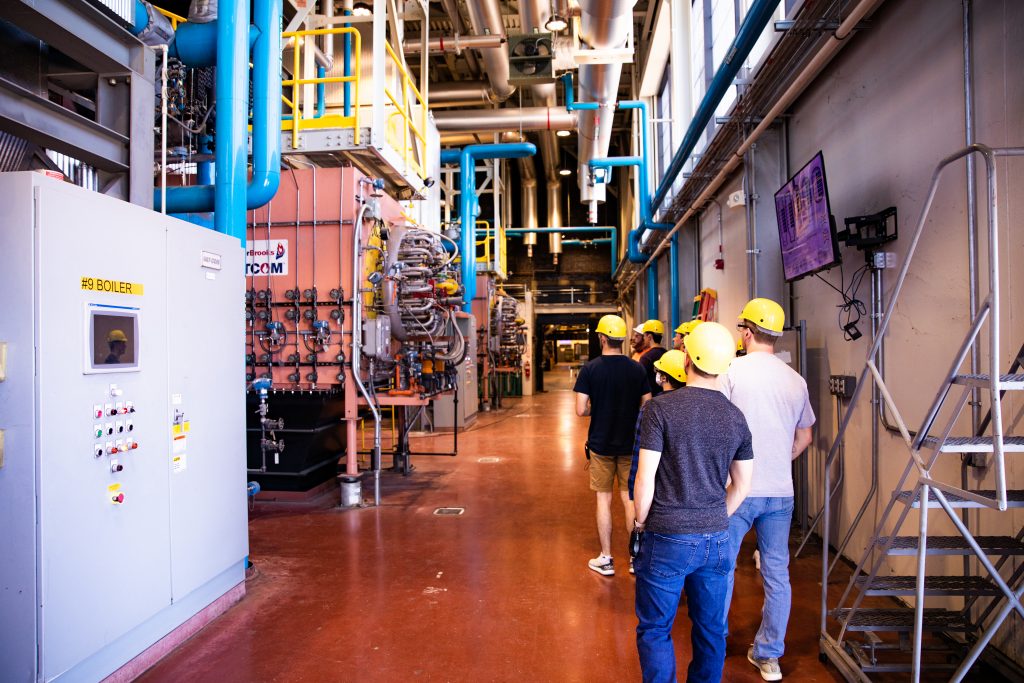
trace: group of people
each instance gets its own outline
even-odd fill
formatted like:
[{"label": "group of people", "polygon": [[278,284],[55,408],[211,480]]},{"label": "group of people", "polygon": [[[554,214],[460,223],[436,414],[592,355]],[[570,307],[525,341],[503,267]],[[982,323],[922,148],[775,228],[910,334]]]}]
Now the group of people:
[{"label": "group of people", "polygon": [[791,600],[789,576],[789,535],[794,506],[791,462],[810,445],[814,417],[804,379],[775,354],[775,344],[783,333],[784,311],[776,302],[758,297],[748,302],[737,319],[743,356],[737,357],[736,343],[729,329],[715,322],[691,321],[676,327],[672,351],[661,347],[664,325],[651,319],[633,328],[633,359],[622,352],[628,329],[622,317],[604,315],[596,329],[602,353],[583,366],[575,385],[577,415],[591,417],[586,450],[592,490],[596,492],[600,554],[589,562],[589,569],[608,577],[616,573],[612,550],[612,499],[617,488],[623,504],[630,541],[630,573],[636,575],[637,644],[644,682],[676,681],[676,661],[670,632],[684,590],[691,624],[692,657],[686,679],[691,683],[721,681],[736,560],[744,536],[754,527],[765,594],[761,624],[746,657],[766,681],[778,681]]}]

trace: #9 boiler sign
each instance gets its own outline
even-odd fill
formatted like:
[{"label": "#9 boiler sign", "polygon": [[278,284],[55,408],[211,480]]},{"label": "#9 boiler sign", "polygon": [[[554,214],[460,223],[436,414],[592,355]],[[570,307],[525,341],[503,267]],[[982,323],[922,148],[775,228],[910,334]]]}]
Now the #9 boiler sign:
[{"label": "#9 boiler sign", "polygon": [[256,240],[247,242],[246,257],[246,276],[274,276],[287,275],[289,258],[288,245],[288,240]]}]

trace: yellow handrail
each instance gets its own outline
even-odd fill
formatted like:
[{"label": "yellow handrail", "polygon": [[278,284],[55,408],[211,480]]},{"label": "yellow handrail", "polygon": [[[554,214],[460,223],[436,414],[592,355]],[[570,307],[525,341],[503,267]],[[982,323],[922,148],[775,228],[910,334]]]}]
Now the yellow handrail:
[{"label": "yellow handrail", "polygon": [[172,25],[172,29],[177,30],[179,23],[188,23],[186,18],[155,6],[152,7],[158,12],[170,19]]},{"label": "yellow handrail", "polygon": [[[286,40],[290,38],[294,38],[292,79],[282,79],[282,87],[292,86],[292,100],[287,99],[282,93],[282,102],[288,106],[291,112],[292,146],[298,148],[299,131],[309,128],[337,127],[341,128],[350,127],[354,129],[353,140],[354,144],[360,144],[361,131],[360,126],[361,39],[358,29],[353,27],[332,27],[328,28],[282,32],[282,38]],[[345,35],[352,35],[354,60],[352,76],[340,76],[308,78],[300,78],[301,51],[307,37],[327,35]],[[301,86],[317,84],[354,83],[353,116],[334,116],[317,119],[309,119],[301,117]],[[286,127],[289,122],[285,121],[281,128]]]},{"label": "yellow handrail", "polygon": [[[385,41],[385,47],[388,54],[401,76],[402,82],[401,104],[396,96],[389,88],[384,87],[385,94],[405,122],[403,130],[402,152],[407,168],[414,167],[422,179],[426,176],[421,161],[425,159],[427,141],[424,133],[427,129],[427,117],[428,105],[425,99],[413,81],[404,65],[390,44]],[[410,96],[410,91],[415,97],[420,107],[421,120],[418,126],[409,113],[414,103]],[[416,148],[418,158],[411,158],[413,149]],[[411,145],[409,138],[410,130],[414,139]],[[415,144],[418,139],[419,145]]]}]

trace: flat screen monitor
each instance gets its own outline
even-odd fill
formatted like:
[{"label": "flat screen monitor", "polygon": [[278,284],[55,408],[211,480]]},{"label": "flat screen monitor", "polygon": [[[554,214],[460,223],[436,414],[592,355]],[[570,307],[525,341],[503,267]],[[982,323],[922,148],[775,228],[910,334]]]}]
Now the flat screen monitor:
[{"label": "flat screen monitor", "polygon": [[89,350],[89,361],[87,371],[96,372],[104,372],[134,370],[139,367],[138,315],[136,311],[101,307],[89,307],[88,328],[90,345]]},{"label": "flat screen monitor", "polygon": [[841,262],[834,224],[831,215],[823,157],[820,151],[775,193],[775,201],[785,281],[790,282],[837,265]]}]

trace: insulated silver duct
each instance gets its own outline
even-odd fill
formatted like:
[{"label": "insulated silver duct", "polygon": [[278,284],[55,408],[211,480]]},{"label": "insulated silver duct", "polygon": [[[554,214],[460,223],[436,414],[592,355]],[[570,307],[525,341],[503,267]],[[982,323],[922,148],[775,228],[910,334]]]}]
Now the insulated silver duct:
[{"label": "insulated silver duct", "polygon": [[[549,180],[547,184],[548,227],[563,227],[561,206],[562,200],[561,182],[558,180]],[[562,252],[562,238],[561,233],[553,232],[549,234],[549,250],[553,257],[553,263],[557,266],[559,256]]]},{"label": "insulated silver duct", "polygon": [[[507,43],[502,43],[500,47],[480,49],[484,65],[484,69],[495,96],[500,101],[506,101],[515,91],[515,87],[509,84],[509,51]],[[467,7],[474,33],[478,35],[496,35],[505,38],[505,32],[500,7],[499,0],[468,0]]]},{"label": "insulated silver duct", "polygon": [[[462,35],[456,34],[452,36],[441,36],[428,39],[428,51],[432,54],[454,53],[458,54],[465,50],[474,49],[498,48],[506,41],[504,37],[499,35]],[[419,36],[406,39],[402,46],[406,55],[419,54],[422,50],[422,40]]]},{"label": "insulated silver duct", "polygon": [[[524,157],[519,159],[519,166],[522,183],[521,206],[521,221],[525,228],[532,229],[538,227],[537,197],[537,181],[533,157]],[[527,257],[533,257],[533,248],[537,243],[537,233],[524,233],[523,238],[523,244],[527,246]]]},{"label": "insulated silver duct", "polygon": [[[519,12],[522,33],[547,32],[546,25],[551,16],[551,4],[546,0],[519,0]],[[552,130],[540,132],[540,149],[543,166],[545,170],[545,179],[549,182],[558,179],[557,172],[560,163],[557,138]],[[557,102],[555,83],[530,86],[534,103],[550,108],[556,106]],[[531,233],[526,234],[535,239],[535,235]]]},{"label": "insulated silver duct", "polygon": [[[615,105],[621,70],[621,63],[610,64],[586,64],[579,67],[579,86],[577,95],[579,102],[597,102],[602,105],[599,110],[586,112],[580,117],[578,149],[578,183],[582,202],[603,202],[605,198],[605,184],[590,185],[588,162],[594,158],[602,158],[607,156],[610,143]],[[635,0],[580,0],[581,17],[580,24],[580,39],[593,49],[625,48],[628,36],[632,29],[632,10]]]},{"label": "insulated silver duct", "polygon": [[461,103],[466,105],[475,104],[489,104],[493,102],[490,85],[485,81],[453,81],[440,83],[432,83],[430,87],[430,105]]},{"label": "insulated silver duct", "polygon": [[563,108],[532,107],[481,110],[437,111],[433,113],[438,130],[442,132],[486,132],[575,130],[577,121],[576,112],[569,112]]}]

